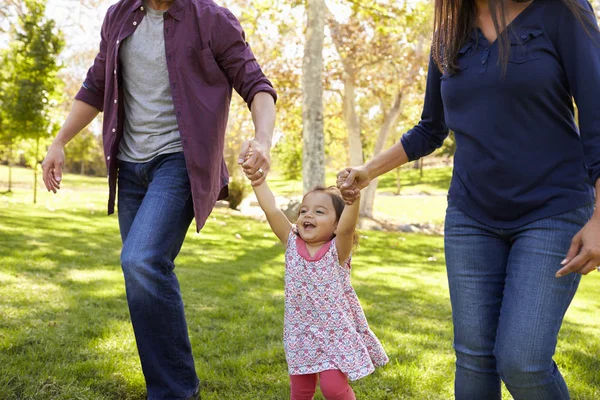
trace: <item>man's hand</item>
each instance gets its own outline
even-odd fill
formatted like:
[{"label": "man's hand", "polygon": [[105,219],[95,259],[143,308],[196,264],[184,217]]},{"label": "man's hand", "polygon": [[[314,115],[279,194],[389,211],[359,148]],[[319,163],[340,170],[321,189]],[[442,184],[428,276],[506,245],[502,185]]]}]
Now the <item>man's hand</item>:
[{"label": "man's hand", "polygon": [[60,185],[62,178],[62,169],[65,160],[64,147],[58,144],[53,143],[50,147],[46,156],[42,164],[43,176],[43,180],[48,191],[51,191],[55,193],[60,189]]},{"label": "man's hand", "polygon": [[[251,181],[252,186],[258,186],[264,182],[268,173],[270,170],[270,148],[259,141],[255,140],[246,140],[243,144],[238,158],[238,162],[242,167],[245,174]],[[248,153],[249,157],[245,157]]]},{"label": "man's hand", "polygon": [[600,216],[594,216],[588,222],[574,237],[565,259],[562,263],[563,267],[556,273],[556,277],[560,277],[574,272],[585,275],[595,270],[600,264]]},{"label": "man's hand", "polygon": [[337,186],[341,192],[344,200],[347,205],[350,205],[360,197],[360,190],[369,185],[371,180],[367,170],[363,165],[359,167],[349,167],[339,172],[337,176]]}]

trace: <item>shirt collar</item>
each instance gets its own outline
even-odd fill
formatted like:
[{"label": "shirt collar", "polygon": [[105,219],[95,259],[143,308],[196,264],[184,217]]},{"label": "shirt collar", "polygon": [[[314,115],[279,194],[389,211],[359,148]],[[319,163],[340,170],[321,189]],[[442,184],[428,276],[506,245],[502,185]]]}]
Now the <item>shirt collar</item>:
[{"label": "shirt collar", "polygon": [[167,12],[167,13],[171,15],[175,20],[180,21],[184,13],[185,5],[186,4],[188,0],[175,0]]},{"label": "shirt collar", "polygon": [[[183,15],[184,11],[184,6],[188,0],[175,0],[166,13],[173,17],[175,20],[180,21]],[[134,0],[132,11],[139,9],[143,4],[143,0]]]}]

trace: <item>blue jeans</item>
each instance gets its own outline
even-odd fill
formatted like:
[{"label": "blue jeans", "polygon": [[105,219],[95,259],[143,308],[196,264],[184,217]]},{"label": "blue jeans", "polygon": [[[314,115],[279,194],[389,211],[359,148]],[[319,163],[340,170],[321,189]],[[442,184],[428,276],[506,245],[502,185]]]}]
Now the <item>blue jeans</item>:
[{"label": "blue jeans", "polygon": [[174,272],[174,260],[179,252],[194,215],[190,185],[183,152],[159,156],[146,163],[119,162],[118,189],[118,216],[123,245],[121,261],[125,279],[127,299],[141,363],[146,382],[149,400],[180,400],[192,396],[199,383],[194,364],[178,279]]},{"label": "blue jeans", "polygon": [[459,400],[501,400],[501,379],[515,400],[569,400],[569,393],[564,380],[553,360],[559,331],[566,311],[578,287],[580,275],[574,273],[558,279],[554,277],[568,250],[573,237],[591,217],[593,205],[586,206],[558,215],[542,219],[514,229],[496,229],[480,223],[459,210],[450,203],[447,210],[445,226],[445,249],[454,327],[454,346],[456,357],[455,398]]}]

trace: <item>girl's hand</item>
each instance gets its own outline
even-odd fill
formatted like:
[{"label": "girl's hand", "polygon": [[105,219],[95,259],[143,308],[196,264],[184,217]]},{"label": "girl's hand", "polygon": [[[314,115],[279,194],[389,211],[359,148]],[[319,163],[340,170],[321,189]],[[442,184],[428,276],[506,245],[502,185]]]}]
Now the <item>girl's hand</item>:
[{"label": "girl's hand", "polygon": [[562,263],[563,267],[556,274],[556,278],[561,277],[574,272],[586,275],[596,269],[600,264],[600,216],[594,216],[588,222],[574,237],[572,241],[571,246],[565,258]]},{"label": "girl's hand", "polygon": [[243,165],[245,163],[250,159],[253,154],[253,151],[251,146],[250,146],[245,153],[243,157],[238,160],[238,163],[242,169],[242,171],[248,179],[248,180],[252,180],[251,179],[246,172]]},{"label": "girl's hand", "polygon": [[264,182],[270,169],[270,149],[265,145],[259,141],[254,139],[255,140],[247,140],[242,144],[242,148],[237,162],[242,166],[244,174],[251,180],[252,186],[258,186]]},{"label": "girl's hand", "polygon": [[363,165],[359,167],[349,167],[339,172],[337,176],[337,186],[340,190],[347,205],[350,205],[360,197],[360,190],[365,187],[368,186],[371,180],[367,170]]}]

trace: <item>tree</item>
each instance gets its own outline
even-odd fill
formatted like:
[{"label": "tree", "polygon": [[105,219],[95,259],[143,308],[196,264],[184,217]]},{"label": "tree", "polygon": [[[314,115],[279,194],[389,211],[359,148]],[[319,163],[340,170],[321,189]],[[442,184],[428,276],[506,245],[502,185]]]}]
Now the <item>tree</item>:
[{"label": "tree", "polygon": [[[363,154],[370,153],[370,159],[383,151],[402,113],[403,100],[414,85],[423,75],[428,53],[425,45],[430,31],[426,22],[429,17],[430,6],[425,4],[414,5],[410,7],[393,2],[386,5],[355,1],[351,7],[351,13],[346,23],[339,22],[329,11],[328,20],[332,39],[341,62],[340,78],[343,84],[342,99],[344,120],[348,133],[348,143],[350,151],[350,165],[355,166],[364,163]],[[374,180],[364,192],[361,204],[361,215],[372,218],[374,200],[378,181]],[[371,132],[378,125],[378,132],[376,136],[362,133],[361,119],[368,120]],[[375,119],[368,114],[381,116]]]},{"label": "tree", "polygon": [[37,199],[37,167],[39,160],[40,140],[49,137],[58,128],[52,115],[53,109],[58,103],[59,93],[57,89],[59,83],[56,76],[60,66],[56,60],[64,45],[62,35],[56,30],[54,21],[45,17],[45,4],[38,0],[25,0],[23,3],[28,12],[19,14],[17,23],[13,31],[14,39],[7,53],[7,61],[12,67],[6,83],[6,87],[3,99],[3,106],[9,122],[8,128],[12,138],[21,138],[32,139],[36,142],[35,151],[35,159],[32,166],[34,170],[34,204]]},{"label": "tree", "polygon": [[6,66],[0,70],[0,146],[6,147],[6,158],[8,162],[8,187],[7,192],[12,192],[12,165],[13,159],[12,155],[13,145],[13,139],[9,133],[8,124],[8,116],[5,109],[7,101],[6,93],[8,76],[9,76],[9,72],[12,66],[8,62],[6,51],[0,51],[0,65]]},{"label": "tree", "polygon": [[325,184],[325,162],[323,116],[323,50],[325,19],[325,0],[306,0],[307,23],[306,32],[306,41],[303,60],[303,74],[302,79],[303,101],[302,119],[303,123],[303,188],[305,193],[315,186]]}]

